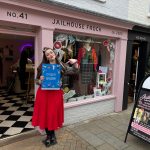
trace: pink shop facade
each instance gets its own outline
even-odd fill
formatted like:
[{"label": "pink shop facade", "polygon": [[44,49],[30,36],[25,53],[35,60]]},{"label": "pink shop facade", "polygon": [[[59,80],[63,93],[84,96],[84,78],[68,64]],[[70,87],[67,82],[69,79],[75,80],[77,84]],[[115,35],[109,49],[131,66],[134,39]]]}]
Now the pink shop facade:
[{"label": "pink shop facade", "polygon": [[[5,64],[9,67],[1,69],[1,87],[8,87],[8,82],[7,81],[10,75],[10,67],[18,61],[25,46],[29,46],[34,49],[34,53],[31,65],[34,67],[34,78],[36,75],[36,69],[42,59],[42,49],[45,47],[50,47],[54,49],[59,56],[59,59],[65,63],[71,58],[77,59],[81,70],[77,73],[71,73],[64,76],[62,80],[63,84],[64,96],[65,118],[65,125],[70,124],[95,117],[101,115],[109,113],[122,111],[124,79],[126,56],[127,37],[128,29],[132,29],[132,25],[121,21],[103,17],[81,12],[77,10],[66,9],[61,7],[28,0],[24,2],[4,0],[0,2],[1,7],[0,12],[0,46],[1,64]],[[20,87],[19,81],[15,85],[15,93]],[[34,85],[34,93],[36,93],[37,85]]]}]

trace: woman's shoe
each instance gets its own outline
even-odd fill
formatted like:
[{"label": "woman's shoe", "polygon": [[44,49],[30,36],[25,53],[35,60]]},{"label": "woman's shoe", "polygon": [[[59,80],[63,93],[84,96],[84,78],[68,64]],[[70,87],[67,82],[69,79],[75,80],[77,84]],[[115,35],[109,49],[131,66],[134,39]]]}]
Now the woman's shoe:
[{"label": "woman's shoe", "polygon": [[51,142],[50,137],[47,136],[45,140],[42,141],[46,147],[47,147],[51,146]]},{"label": "woman's shoe", "polygon": [[57,141],[55,136],[51,138],[50,141],[51,145],[53,145],[57,144]]}]

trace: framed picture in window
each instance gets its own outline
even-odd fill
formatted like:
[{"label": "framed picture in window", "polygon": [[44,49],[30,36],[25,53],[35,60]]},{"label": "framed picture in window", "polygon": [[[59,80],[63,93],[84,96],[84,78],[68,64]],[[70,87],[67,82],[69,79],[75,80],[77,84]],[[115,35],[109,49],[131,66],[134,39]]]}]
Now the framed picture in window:
[{"label": "framed picture in window", "polygon": [[99,66],[99,71],[97,72],[102,73],[106,73],[107,75],[108,71],[108,67],[106,66]]},{"label": "framed picture in window", "polygon": [[97,85],[98,89],[100,86],[105,84],[106,82],[106,73],[98,73],[97,76]]}]

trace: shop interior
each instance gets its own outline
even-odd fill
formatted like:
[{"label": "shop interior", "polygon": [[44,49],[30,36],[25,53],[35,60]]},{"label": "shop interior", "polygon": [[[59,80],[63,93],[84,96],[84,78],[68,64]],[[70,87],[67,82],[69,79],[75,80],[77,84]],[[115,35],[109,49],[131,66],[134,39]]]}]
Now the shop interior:
[{"label": "shop interior", "polygon": [[128,98],[128,102],[130,103],[134,101],[135,99],[136,84],[137,78],[138,65],[139,49],[139,44],[138,42],[134,42],[132,47],[132,51],[131,64],[130,74],[129,85]]},{"label": "shop interior", "polygon": [[34,38],[32,37],[22,36],[18,35],[0,34],[0,138],[4,138],[13,135],[18,134],[22,132],[30,130],[34,127],[31,126],[31,119],[33,110],[34,94]]},{"label": "shop interior", "polygon": [[147,58],[147,42],[141,41],[139,41],[135,40],[134,42],[133,40],[132,49],[131,62],[130,71],[130,75],[128,87],[128,103],[131,103],[135,101],[136,99],[136,98],[138,91],[140,83],[144,77],[146,73],[145,66]]}]

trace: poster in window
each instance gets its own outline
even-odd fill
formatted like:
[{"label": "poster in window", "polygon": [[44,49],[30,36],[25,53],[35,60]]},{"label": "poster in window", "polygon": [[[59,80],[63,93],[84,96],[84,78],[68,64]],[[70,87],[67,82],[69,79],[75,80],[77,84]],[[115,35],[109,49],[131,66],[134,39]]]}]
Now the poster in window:
[{"label": "poster in window", "polygon": [[58,90],[60,89],[60,85],[61,71],[61,66],[58,64],[42,64],[42,76],[44,76],[44,80],[42,82],[41,88],[44,90]]}]

